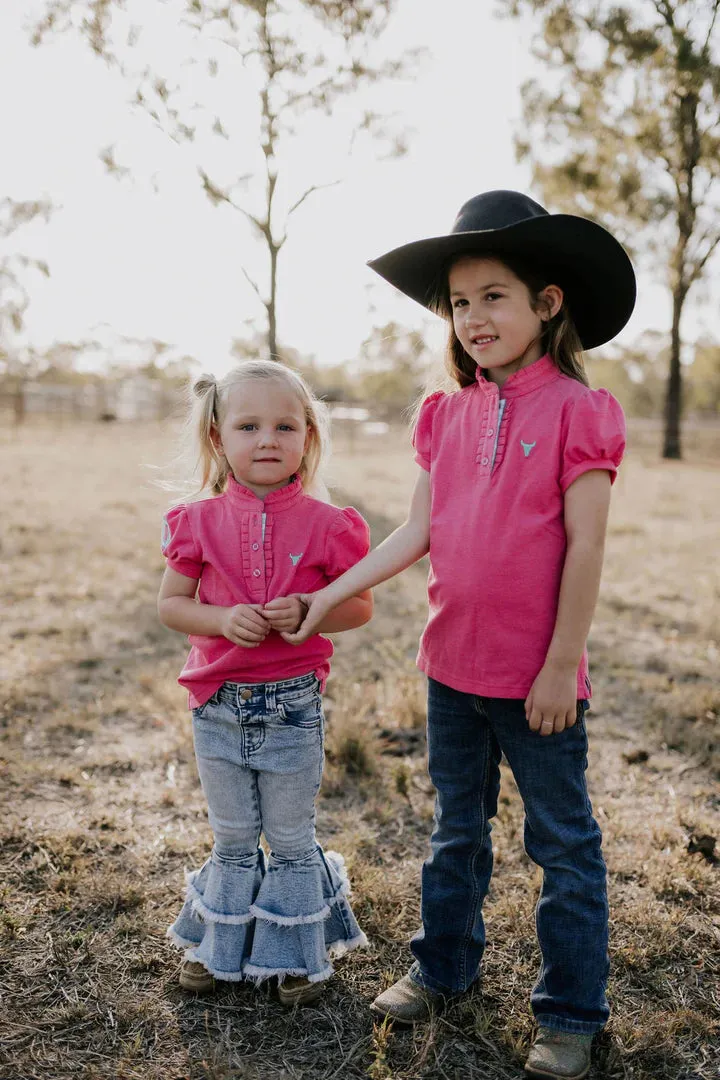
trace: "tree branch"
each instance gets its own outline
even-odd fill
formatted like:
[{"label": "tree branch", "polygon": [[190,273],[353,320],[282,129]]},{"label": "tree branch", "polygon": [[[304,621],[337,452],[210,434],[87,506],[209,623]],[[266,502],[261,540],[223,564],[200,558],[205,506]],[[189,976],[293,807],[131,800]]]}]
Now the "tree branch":
[{"label": "tree branch", "polygon": [[689,285],[692,285],[695,281],[699,279],[706,265],[720,243],[720,233],[711,242],[705,254],[699,259],[694,261],[694,265],[689,278]]},{"label": "tree branch", "polygon": [[341,180],[336,180],[323,184],[319,184],[313,185],[305,191],[287,212],[287,218],[289,218],[302,204],[310,195],[316,191],[330,188],[339,184]]},{"label": "tree branch", "polygon": [[262,303],[267,307],[267,302],[264,298],[257,283],[253,280],[243,265],[241,266],[241,270],[246,279]]},{"label": "tree branch", "polygon": [[720,0],[715,0],[712,13],[710,24],[702,50],[703,55],[709,55],[709,46],[710,40],[718,13],[720,9]]}]

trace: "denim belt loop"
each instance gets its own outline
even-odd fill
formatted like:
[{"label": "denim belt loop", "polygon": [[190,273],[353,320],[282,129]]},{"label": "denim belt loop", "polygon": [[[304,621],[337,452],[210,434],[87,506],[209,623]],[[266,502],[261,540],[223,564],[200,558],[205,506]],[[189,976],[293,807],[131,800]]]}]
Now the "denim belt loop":
[{"label": "denim belt loop", "polygon": [[276,695],[277,683],[267,683],[265,686],[265,703],[267,714],[272,715],[276,712]]}]

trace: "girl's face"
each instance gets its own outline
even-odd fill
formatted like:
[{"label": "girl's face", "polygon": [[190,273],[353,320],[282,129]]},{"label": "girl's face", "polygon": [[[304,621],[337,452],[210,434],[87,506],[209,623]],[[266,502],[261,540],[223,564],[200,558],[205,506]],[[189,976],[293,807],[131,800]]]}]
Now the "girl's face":
[{"label": "girl's face", "polygon": [[284,486],[299,469],[307,446],[308,432],[303,404],[297,395],[280,378],[259,380],[247,379],[231,388],[225,401],[219,430],[214,437],[216,447],[224,453],[236,481],[262,498],[268,493]]},{"label": "girl's face", "polygon": [[556,314],[562,304],[563,294],[559,287],[550,284],[540,295],[540,314],[536,314],[531,305],[531,297],[527,286],[503,263],[494,259],[470,256],[459,259],[451,268],[449,274],[449,292],[455,333],[463,348],[493,382],[501,386],[512,373],[531,364],[541,357],[543,350],[540,340],[544,319]]}]

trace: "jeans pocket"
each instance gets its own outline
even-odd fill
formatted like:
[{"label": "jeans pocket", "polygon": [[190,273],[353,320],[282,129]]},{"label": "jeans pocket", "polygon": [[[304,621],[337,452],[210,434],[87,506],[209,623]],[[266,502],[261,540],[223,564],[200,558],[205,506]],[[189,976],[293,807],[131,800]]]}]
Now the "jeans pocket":
[{"label": "jeans pocket", "polygon": [[220,687],[206,702],[192,710],[192,715],[194,719],[201,719],[205,717],[208,712],[220,704]]},{"label": "jeans pocket", "polygon": [[302,690],[296,695],[290,696],[277,703],[278,712],[283,721],[291,726],[299,728],[314,728],[320,726],[322,719],[322,702],[320,693],[316,690]]}]

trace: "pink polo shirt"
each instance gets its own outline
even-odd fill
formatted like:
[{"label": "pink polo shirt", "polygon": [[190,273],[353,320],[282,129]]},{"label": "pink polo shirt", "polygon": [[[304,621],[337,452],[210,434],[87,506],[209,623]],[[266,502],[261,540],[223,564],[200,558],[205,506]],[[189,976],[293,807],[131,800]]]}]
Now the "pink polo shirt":
[{"label": "pink polo shirt", "polygon": [[[316,591],[338,577],[369,552],[369,528],[355,508],[340,509],[305,495],[299,478],[262,499],[230,478],[225,492],[218,496],[173,507],[165,517],[162,546],[169,567],[181,574],[199,580],[198,600],[211,605],[261,604],[292,593]],[[315,672],[323,687],[329,673],[333,644],[318,633],[299,646],[289,644],[273,630],[256,649],[244,649],[219,636],[189,636],[191,650],[178,681],[188,689],[190,708],[204,704],[224,682],[253,683],[271,682]]]},{"label": "pink polo shirt", "polygon": [[[417,462],[430,473],[431,499],[429,618],[419,646],[418,665],[427,675],[459,691],[490,697],[525,698],[544,662],[554,629],[566,547],[563,508],[565,490],[586,470],[607,469],[613,481],[625,448],[625,424],[621,406],[606,389],[592,390],[560,372],[547,355],[508,378],[502,389],[478,373],[476,384],[454,393],[433,393],[423,404],[413,439]],[[592,696],[585,650],[576,679],[578,699]]]}]

